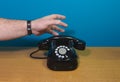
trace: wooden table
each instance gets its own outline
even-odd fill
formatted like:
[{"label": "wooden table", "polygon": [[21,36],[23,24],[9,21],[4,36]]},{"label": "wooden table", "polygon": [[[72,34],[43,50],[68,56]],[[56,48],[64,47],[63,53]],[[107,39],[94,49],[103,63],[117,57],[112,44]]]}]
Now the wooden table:
[{"label": "wooden table", "polygon": [[[84,51],[78,51],[77,49],[77,52],[80,58],[79,61],[79,66],[76,70],[72,71],[53,71],[48,69],[46,65],[46,60],[43,60],[33,59],[29,57],[29,54],[37,48],[31,47],[33,48],[28,47],[24,48],[26,47],[1,47],[0,50],[0,82],[120,82],[120,47],[86,47],[88,48]],[[44,54],[44,51],[41,51],[35,54],[40,55]]]}]

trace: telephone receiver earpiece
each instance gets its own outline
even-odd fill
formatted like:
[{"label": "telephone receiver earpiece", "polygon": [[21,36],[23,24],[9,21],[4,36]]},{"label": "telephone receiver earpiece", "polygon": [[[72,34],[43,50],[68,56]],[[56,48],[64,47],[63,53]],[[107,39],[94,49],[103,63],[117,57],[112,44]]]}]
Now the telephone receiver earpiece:
[{"label": "telephone receiver earpiece", "polygon": [[86,43],[84,42],[86,41],[75,39],[73,39],[74,43],[74,48],[78,49],[79,50],[85,50]]},{"label": "telephone receiver earpiece", "polygon": [[49,39],[45,39],[45,40],[39,42],[38,45],[39,50],[49,50],[50,42],[50,40]]}]

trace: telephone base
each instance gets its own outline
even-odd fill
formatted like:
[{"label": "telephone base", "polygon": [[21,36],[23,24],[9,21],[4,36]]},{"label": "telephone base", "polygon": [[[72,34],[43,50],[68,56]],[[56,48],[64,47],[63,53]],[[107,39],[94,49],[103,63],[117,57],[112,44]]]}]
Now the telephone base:
[{"label": "telephone base", "polygon": [[55,71],[70,71],[74,70],[78,67],[78,63],[77,59],[73,59],[68,61],[59,61],[52,59],[48,59],[47,64],[48,68]]}]

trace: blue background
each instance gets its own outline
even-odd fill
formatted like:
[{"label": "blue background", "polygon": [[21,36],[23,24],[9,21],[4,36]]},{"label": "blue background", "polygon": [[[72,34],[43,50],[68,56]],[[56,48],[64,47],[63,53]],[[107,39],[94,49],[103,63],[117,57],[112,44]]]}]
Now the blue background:
[{"label": "blue background", "polygon": [[[69,24],[69,27],[65,29],[66,31],[65,33],[61,33],[67,35],[71,35],[78,38],[86,41],[88,47],[89,46],[120,46],[120,0],[0,0],[0,17],[3,18],[15,19],[26,20],[32,20],[37,18],[42,17],[47,15],[56,13],[65,15],[67,18],[67,19],[63,21]],[[33,36],[35,35],[30,36],[26,36],[18,39],[7,41],[2,41],[0,42],[0,46],[36,46],[39,41],[43,39],[52,36],[48,34],[43,34],[45,35],[37,36]]]}]

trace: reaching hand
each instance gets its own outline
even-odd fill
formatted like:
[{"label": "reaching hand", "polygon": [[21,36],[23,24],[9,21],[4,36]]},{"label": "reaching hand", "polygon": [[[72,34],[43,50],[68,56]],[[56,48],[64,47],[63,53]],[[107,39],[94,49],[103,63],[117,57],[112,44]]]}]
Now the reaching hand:
[{"label": "reaching hand", "polygon": [[58,35],[59,34],[55,31],[64,32],[64,30],[58,27],[58,25],[66,27],[69,26],[67,24],[61,21],[61,20],[67,18],[65,16],[57,14],[53,14],[53,15],[46,16],[42,18],[37,19],[32,21],[32,33],[36,35],[40,35],[44,33],[49,33],[54,35]]}]

